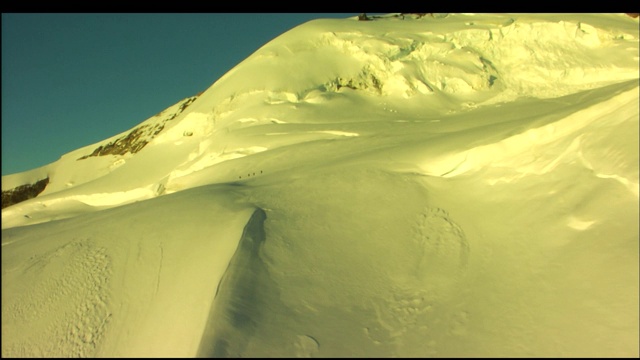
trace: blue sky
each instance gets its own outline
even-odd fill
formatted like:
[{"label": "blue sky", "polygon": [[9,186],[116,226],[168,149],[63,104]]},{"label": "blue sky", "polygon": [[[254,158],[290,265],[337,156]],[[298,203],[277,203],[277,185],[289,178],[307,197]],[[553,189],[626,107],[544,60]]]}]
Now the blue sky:
[{"label": "blue sky", "polygon": [[107,138],[129,129],[178,101],[206,89],[225,73],[273,38],[302,23],[316,18],[344,18],[358,15],[354,13],[310,13],[157,14],[32,14],[2,13],[2,175],[26,171],[55,161],[65,153]]}]

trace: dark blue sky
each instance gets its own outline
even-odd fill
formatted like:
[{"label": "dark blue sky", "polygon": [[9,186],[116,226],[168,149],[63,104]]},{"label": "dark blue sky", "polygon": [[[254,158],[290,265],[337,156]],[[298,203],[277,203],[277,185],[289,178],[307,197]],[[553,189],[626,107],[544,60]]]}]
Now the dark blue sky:
[{"label": "dark blue sky", "polygon": [[110,137],[131,128],[176,102],[206,89],[225,73],[273,38],[309,20],[320,18],[347,18],[358,14],[236,13],[232,14],[24,14],[2,13],[2,175],[25,171],[53,162],[65,153]]}]

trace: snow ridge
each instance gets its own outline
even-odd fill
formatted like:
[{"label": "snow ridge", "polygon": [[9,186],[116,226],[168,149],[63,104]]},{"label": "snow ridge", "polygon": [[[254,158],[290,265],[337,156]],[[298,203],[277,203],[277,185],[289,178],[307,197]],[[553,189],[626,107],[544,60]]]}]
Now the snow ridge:
[{"label": "snow ridge", "polygon": [[[245,349],[247,343],[238,340],[249,336],[253,333],[252,329],[260,319],[260,304],[265,302],[263,290],[264,282],[262,278],[266,277],[267,270],[260,258],[260,252],[266,239],[264,224],[267,216],[264,210],[256,209],[245,227],[237,249],[218,286],[207,325],[203,333],[198,352],[197,357],[236,357],[241,355]],[[236,341],[229,341],[232,337]],[[225,319],[222,323],[219,319]]]}]

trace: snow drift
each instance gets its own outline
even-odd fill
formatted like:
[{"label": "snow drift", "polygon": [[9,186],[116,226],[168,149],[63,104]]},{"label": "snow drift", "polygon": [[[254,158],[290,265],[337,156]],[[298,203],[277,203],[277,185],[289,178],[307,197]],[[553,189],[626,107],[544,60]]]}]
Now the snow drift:
[{"label": "snow drift", "polygon": [[2,210],[2,356],[134,356],[319,357],[618,356],[638,356],[638,193],[638,20],[622,14],[453,14],[430,16],[392,14],[371,19],[317,20],[299,26],[263,46],[200,95],[179,102],[127,132],[77,150],[44,167],[2,178],[2,193],[47,177],[49,181],[42,194]]}]

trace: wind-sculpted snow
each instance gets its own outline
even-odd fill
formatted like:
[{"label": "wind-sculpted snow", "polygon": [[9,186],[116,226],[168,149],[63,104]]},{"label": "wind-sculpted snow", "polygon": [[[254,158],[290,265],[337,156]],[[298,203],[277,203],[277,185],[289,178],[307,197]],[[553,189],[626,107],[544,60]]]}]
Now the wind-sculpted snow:
[{"label": "wind-sculpted snow", "polygon": [[[32,357],[87,357],[95,354],[104,334],[108,327],[112,313],[108,289],[111,278],[111,260],[105,248],[97,246],[87,239],[72,239],[68,243],[56,249],[34,256],[10,271],[22,273],[21,281],[29,281],[29,287],[14,297],[3,297],[3,317],[7,317],[21,326],[5,331],[3,326],[3,339],[8,345],[3,347],[3,356]],[[18,334],[29,334],[18,341],[14,340]],[[5,276],[14,277],[3,272],[3,282]]]},{"label": "wind-sculpted snow", "polygon": [[230,188],[201,188],[153,200],[29,227],[3,230],[2,241],[2,353],[3,357],[66,357],[195,356],[217,285],[235,250],[243,228],[253,211],[252,207],[234,203]]},{"label": "wind-sculpted snow", "polygon": [[263,289],[269,284],[268,272],[260,257],[260,253],[266,239],[264,225],[266,214],[262,209],[257,209],[253,214],[245,227],[237,249],[216,290],[216,295],[198,351],[198,357],[239,357],[246,349],[247,343],[261,319],[265,305],[278,299],[265,293]]},{"label": "wind-sculpted snow", "polygon": [[177,104],[142,124],[163,130],[149,138],[142,151],[75,160],[124,134],[64,155],[59,161],[33,171],[3,177],[3,191],[49,176],[49,184],[39,196],[2,209],[2,356],[461,357],[638,357],[638,214],[639,109],[638,82],[638,20],[622,14],[391,14],[368,19],[318,20],[304,24],[271,41],[222,77],[185,108]]},{"label": "wind-sculpted snow", "polygon": [[[403,176],[359,167],[346,171],[342,166],[319,171],[311,171],[301,178],[288,182],[259,187],[261,192],[246,188],[250,200],[266,210],[266,219],[264,224],[266,239],[251,266],[236,266],[235,271],[238,276],[260,279],[258,287],[260,295],[225,298],[222,302],[253,320],[234,325],[232,320],[220,314],[215,318],[225,336],[221,335],[227,345],[218,348],[231,356],[247,356],[290,357],[300,353],[302,344],[315,356],[325,357],[348,353],[352,356],[389,356],[403,353],[408,346],[418,353],[427,347],[419,337],[428,335],[431,324],[460,327],[453,319],[460,310],[451,310],[447,304],[461,289],[457,287],[465,279],[471,249],[463,229],[446,210],[430,204],[428,193],[414,181]],[[233,288],[244,289],[251,281],[235,281]],[[222,282],[220,290],[222,295],[226,283]],[[243,306],[250,298],[252,306]]]}]

